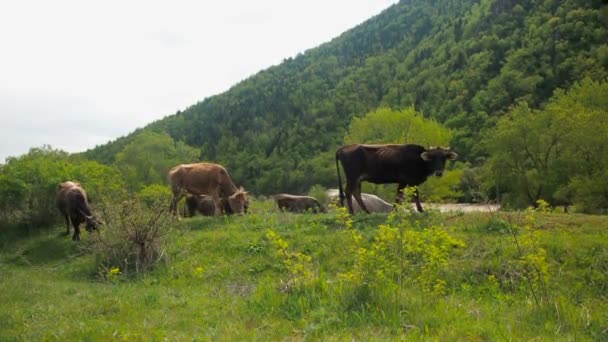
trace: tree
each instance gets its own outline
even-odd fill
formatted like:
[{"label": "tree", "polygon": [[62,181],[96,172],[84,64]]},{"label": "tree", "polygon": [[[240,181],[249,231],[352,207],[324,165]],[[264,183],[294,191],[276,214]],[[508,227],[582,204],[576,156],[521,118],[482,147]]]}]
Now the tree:
[{"label": "tree", "polygon": [[176,142],[166,133],[158,133],[150,131],[144,131],[139,135],[120,152],[117,154],[115,163],[120,171],[128,189],[135,192],[147,185],[154,184],[162,184],[166,183],[166,175],[170,168],[179,164],[194,162],[198,160],[200,151],[181,142]]},{"label": "tree", "polygon": [[505,116],[499,120],[497,127],[489,134],[485,141],[490,157],[487,166],[492,171],[488,174],[494,175],[494,180],[499,183],[499,188],[508,192],[506,199],[508,203],[516,207],[524,207],[528,205],[535,205],[539,199],[549,199],[559,185],[555,168],[559,155],[559,148],[563,142],[562,122],[547,111],[537,111],[532,109],[525,103],[521,103]]},{"label": "tree", "polygon": [[389,143],[401,144],[408,143],[412,143],[422,145],[427,147],[432,146],[448,146],[451,139],[451,132],[435,120],[424,118],[421,113],[416,112],[413,106],[411,106],[399,111],[395,111],[385,107],[383,107],[369,113],[362,117],[354,117],[350,125],[348,132],[344,139],[344,143],[368,143],[372,144]]},{"label": "tree", "polygon": [[603,208],[608,208],[608,127],[608,85],[607,81],[597,82],[588,78],[576,84],[568,91],[557,90],[543,110],[533,110],[525,103],[521,103],[498,121],[497,127],[487,134],[484,144],[490,157],[486,167],[489,171],[485,180],[495,183],[506,195],[504,199],[506,203],[515,207],[534,206],[540,198],[555,204],[578,204],[583,211],[596,211]]},{"label": "tree", "polygon": [[608,81],[598,82],[587,78],[575,84],[568,92],[559,89],[552,100],[547,106],[546,110],[563,121],[566,131],[559,168],[561,176],[561,186],[555,195],[556,199],[566,203],[574,203],[582,210],[588,212],[605,211],[608,207]]}]

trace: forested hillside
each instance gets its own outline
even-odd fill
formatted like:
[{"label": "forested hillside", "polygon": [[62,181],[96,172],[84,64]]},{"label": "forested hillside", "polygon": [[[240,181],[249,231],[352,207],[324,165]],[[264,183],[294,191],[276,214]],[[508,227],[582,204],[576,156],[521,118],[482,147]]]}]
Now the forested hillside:
[{"label": "forested hillside", "polygon": [[208,98],[183,111],[167,117],[129,135],[87,152],[86,157],[105,163],[113,162],[117,154],[143,130],[166,131],[174,139],[200,149],[200,159],[219,162],[227,166],[236,181],[255,193],[266,194],[281,191],[303,192],[313,184],[334,185],[333,151],[342,143],[350,120],[383,106],[399,109],[412,105],[426,116],[440,121],[453,130],[452,145],[464,160],[479,164],[485,159],[487,152],[475,147],[484,129],[495,126],[498,118],[519,102],[525,101],[532,108],[542,108],[557,88],[567,89],[576,81],[586,77],[602,81],[608,76],[608,8],[601,0],[583,1],[442,0],[432,1],[412,0],[399,2],[375,17],[329,42],[261,72],[241,82],[222,94]]}]

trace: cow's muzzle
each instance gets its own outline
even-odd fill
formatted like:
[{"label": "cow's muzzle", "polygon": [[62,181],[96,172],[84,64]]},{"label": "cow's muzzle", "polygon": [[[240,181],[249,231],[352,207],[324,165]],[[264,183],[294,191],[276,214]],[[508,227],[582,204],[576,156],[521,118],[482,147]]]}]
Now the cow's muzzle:
[{"label": "cow's muzzle", "polygon": [[435,171],[435,173],[434,173],[436,177],[442,177],[443,173],[443,171]]}]

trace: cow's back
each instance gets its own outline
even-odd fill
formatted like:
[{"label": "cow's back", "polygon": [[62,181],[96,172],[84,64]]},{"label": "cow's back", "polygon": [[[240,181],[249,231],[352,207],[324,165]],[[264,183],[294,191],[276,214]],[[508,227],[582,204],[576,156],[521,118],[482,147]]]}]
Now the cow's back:
[{"label": "cow's back", "polygon": [[352,182],[359,180],[364,180],[379,184],[388,183],[403,183],[413,185],[417,185],[423,182],[427,176],[427,168],[421,155],[426,149],[420,145],[408,144],[394,144],[376,145],[356,144],[354,145],[346,145],[340,148],[337,152],[337,156],[342,162],[343,168],[347,178]]},{"label": "cow's back", "polygon": [[89,212],[88,205],[88,197],[85,190],[81,187],[79,183],[70,181],[59,184],[58,188],[58,192],[56,196],[56,204],[58,208],[63,215],[78,216],[83,212],[87,213]]},{"label": "cow's back", "polygon": [[58,207],[66,207],[69,202],[69,199],[74,196],[74,192],[81,192],[86,199],[86,192],[82,188],[78,182],[66,181],[58,185],[58,191],[56,195],[56,200]]},{"label": "cow's back", "polygon": [[228,181],[229,177],[227,172],[223,166],[211,163],[196,163],[194,164],[184,164],[174,167],[169,174],[169,179],[171,184],[194,194],[207,194],[211,193],[211,190],[216,188],[223,183]]}]

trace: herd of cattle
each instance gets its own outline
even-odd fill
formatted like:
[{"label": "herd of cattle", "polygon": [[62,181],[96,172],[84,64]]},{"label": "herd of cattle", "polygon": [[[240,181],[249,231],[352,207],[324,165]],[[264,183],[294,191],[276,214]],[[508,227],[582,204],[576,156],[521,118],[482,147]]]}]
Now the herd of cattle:
[{"label": "herd of cattle", "polygon": [[[455,160],[459,156],[448,148],[425,148],[419,145],[406,144],[374,145],[353,144],[340,147],[335,154],[338,183],[338,190],[327,190],[328,199],[339,199],[339,205],[344,207],[344,199],[351,214],[361,211],[369,212],[391,212],[395,206],[373,195],[361,193],[361,182],[365,181],[377,184],[398,183],[396,203],[403,203],[403,190],[407,187],[414,187],[420,185],[431,175],[441,177],[447,160]],[[179,217],[177,207],[180,200],[186,196],[186,207],[190,216],[197,212],[203,215],[210,216],[229,214],[241,215],[247,213],[249,204],[246,191],[241,187],[236,186],[223,166],[211,163],[179,164],[168,172],[168,180],[171,187],[172,196],[169,207],[171,212]],[[79,225],[83,223],[88,231],[96,230],[102,224],[93,214],[89,204],[86,192],[78,182],[68,181],[59,185],[56,200],[57,206],[66,222],[68,235],[72,224],[74,231],[72,240],[80,240],[80,232]],[[314,197],[285,194],[272,195],[279,210],[294,212],[326,212],[324,206]],[[419,198],[418,189],[413,196],[418,211],[423,211]],[[345,187],[343,187],[340,171],[340,163],[346,179]]]}]

